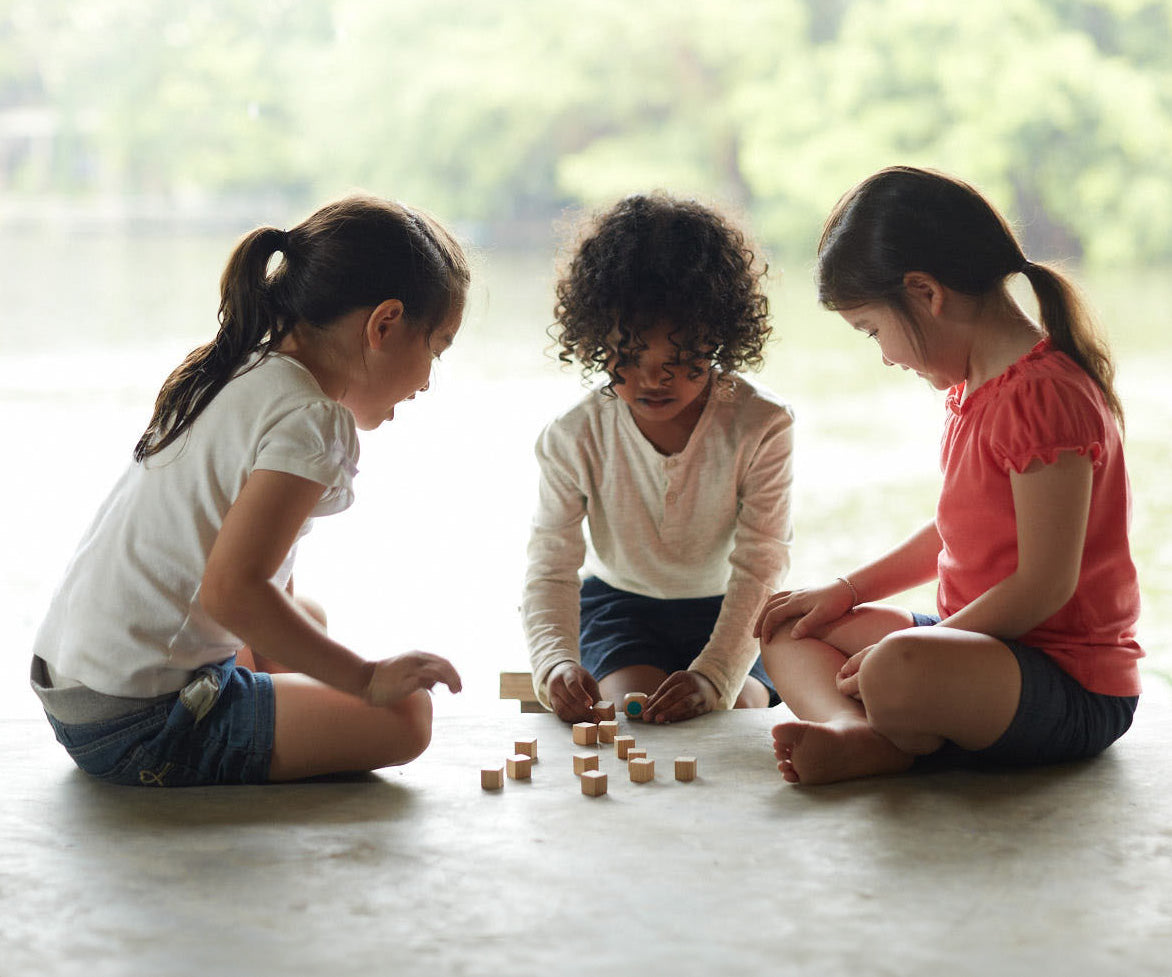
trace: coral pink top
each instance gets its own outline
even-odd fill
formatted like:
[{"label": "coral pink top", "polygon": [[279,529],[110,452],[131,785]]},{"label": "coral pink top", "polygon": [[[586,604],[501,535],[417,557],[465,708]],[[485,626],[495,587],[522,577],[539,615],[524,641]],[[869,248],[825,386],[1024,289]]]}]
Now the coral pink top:
[{"label": "coral pink top", "polygon": [[1075,594],[1057,613],[1018,639],[1045,652],[1090,692],[1121,696],[1140,694],[1137,660],[1144,655],[1134,636],[1141,601],[1128,541],[1131,499],[1119,428],[1095,382],[1046,338],[1002,374],[979,387],[963,403],[964,383],[949,390],[941,453],[944,481],[935,520],[943,544],[938,563],[938,612],[943,618],[955,613],[1010,574],[1017,567],[1017,539],[1010,473],[1023,471],[1034,458],[1051,464],[1060,452],[1072,450],[1092,459],[1093,484],[1081,570]]}]

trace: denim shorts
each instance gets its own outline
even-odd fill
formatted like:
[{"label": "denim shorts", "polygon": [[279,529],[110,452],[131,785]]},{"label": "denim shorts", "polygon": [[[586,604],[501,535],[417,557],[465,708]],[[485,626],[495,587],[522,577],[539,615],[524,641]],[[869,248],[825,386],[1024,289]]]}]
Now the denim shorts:
[{"label": "denim shorts", "polygon": [[[1022,684],[1018,708],[1009,726],[999,739],[987,748],[976,751],[965,750],[948,740],[936,753],[918,759],[926,764],[1025,766],[1085,759],[1099,754],[1128,730],[1138,703],[1138,696],[1124,697],[1105,695],[1088,691],[1040,649],[1014,641],[1002,641],[1014,654],[1021,672]],[[916,626],[928,626],[940,623],[938,617],[913,613]]]},{"label": "denim shorts", "polygon": [[[681,599],[657,599],[616,589],[594,576],[583,581],[580,597],[580,652],[582,665],[597,681],[625,667],[641,665],[655,667],[666,673],[687,669],[709,640],[722,606],[723,596]],[[749,674],[760,681],[769,693],[769,706],[778,705],[780,699],[758,656]]]},{"label": "denim shorts", "polygon": [[114,718],[95,722],[65,723],[48,715],[59,742],[64,746],[80,769],[103,781],[127,785],[180,787],[225,784],[267,783],[274,736],[275,698],[271,676],[236,666],[234,657],[219,664],[200,668],[186,688],[144,709]]}]

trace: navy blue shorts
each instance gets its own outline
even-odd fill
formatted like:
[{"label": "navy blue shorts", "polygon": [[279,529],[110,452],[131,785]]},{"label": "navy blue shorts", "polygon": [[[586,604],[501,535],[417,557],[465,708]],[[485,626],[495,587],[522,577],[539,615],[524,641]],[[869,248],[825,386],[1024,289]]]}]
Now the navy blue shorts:
[{"label": "navy blue shorts", "polygon": [[[583,581],[580,597],[580,645],[581,663],[597,681],[627,666],[652,666],[668,674],[687,669],[709,640],[722,606],[723,596],[683,599],[657,599],[619,590],[593,576]],[[769,692],[769,706],[778,705],[780,699],[758,656],[749,674],[760,681]]]},{"label": "navy blue shorts", "polygon": [[[994,744],[980,751],[965,750],[948,740],[938,752],[919,759],[929,764],[1022,766],[1061,762],[1089,758],[1103,751],[1128,730],[1138,703],[1138,696],[1118,697],[1089,692],[1040,649],[1013,641],[1003,641],[1016,657],[1023,678],[1018,708],[1008,728]],[[940,619],[931,615],[913,614],[917,626],[936,625]]]},{"label": "navy blue shorts", "polygon": [[200,668],[186,688],[143,710],[103,721],[70,724],[48,717],[58,739],[81,769],[102,781],[126,785],[161,786],[195,786],[219,784],[267,783],[274,736],[275,698],[271,676],[235,666],[234,656],[221,664]]}]

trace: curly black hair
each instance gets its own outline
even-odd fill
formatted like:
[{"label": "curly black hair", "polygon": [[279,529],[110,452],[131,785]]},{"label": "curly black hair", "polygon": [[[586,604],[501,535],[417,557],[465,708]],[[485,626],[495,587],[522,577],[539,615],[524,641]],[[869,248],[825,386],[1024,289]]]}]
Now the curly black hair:
[{"label": "curly black hair", "polygon": [[695,376],[711,365],[723,373],[762,366],[764,345],[770,335],[769,304],[762,285],[769,266],[754,253],[744,234],[717,212],[699,203],[658,193],[628,196],[590,222],[556,287],[555,323],[549,329],[563,363],[580,361],[584,380],[601,371],[611,375],[610,391],[618,380],[615,371],[632,363],[642,348],[640,334],[666,321],[672,328],[671,340],[679,349],[679,362],[688,364]]}]

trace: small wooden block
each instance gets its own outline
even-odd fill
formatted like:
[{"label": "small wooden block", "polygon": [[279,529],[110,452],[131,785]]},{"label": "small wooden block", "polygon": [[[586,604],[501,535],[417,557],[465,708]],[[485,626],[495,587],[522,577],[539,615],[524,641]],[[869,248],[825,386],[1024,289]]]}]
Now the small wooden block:
[{"label": "small wooden block", "polygon": [[578,753],[573,755],[573,765],[574,773],[579,775],[589,770],[598,770],[599,766],[599,758],[597,753]]},{"label": "small wooden block", "polygon": [[628,768],[631,781],[641,783],[653,781],[655,774],[654,767],[654,760],[643,757],[631,759]]},{"label": "small wooden block", "polygon": [[614,743],[616,755],[621,759],[626,759],[628,756],[628,752],[635,744],[635,737],[628,735],[620,735],[615,737]]},{"label": "small wooden block", "polygon": [[517,754],[506,759],[506,767],[509,778],[517,780],[525,779],[529,779],[531,775],[532,758],[525,754]]},{"label": "small wooden block", "polygon": [[598,732],[598,741],[601,743],[612,743],[618,734],[619,725],[617,720],[611,719],[601,721],[597,724]]},{"label": "small wooden block", "polygon": [[487,767],[481,769],[481,785],[484,790],[494,790],[501,789],[504,784],[504,767]]},{"label": "small wooden block", "polygon": [[574,743],[580,745],[592,745],[598,742],[598,733],[597,724],[587,722],[575,723],[572,730],[573,740]]},{"label": "small wooden block", "polygon": [[693,781],[697,773],[697,759],[694,757],[677,757],[674,762],[675,766],[675,779],[678,781]]},{"label": "small wooden block", "polygon": [[624,697],[623,710],[626,715],[631,718],[641,718],[649,695],[643,693],[633,692],[627,693]]},{"label": "small wooden block", "polygon": [[600,700],[594,704],[593,711],[597,720],[614,720],[616,716],[615,707],[614,703],[609,700]]},{"label": "small wooden block", "polygon": [[514,744],[514,750],[515,754],[521,754],[529,756],[535,763],[537,760],[537,739],[531,739],[529,740],[517,740]]},{"label": "small wooden block", "polygon": [[581,790],[583,794],[590,796],[600,796],[607,793],[607,774],[601,772],[597,770],[585,770],[581,776]]},{"label": "small wooden block", "polygon": [[629,760],[640,759],[644,759],[647,757],[647,753],[646,749],[638,748],[629,748],[626,757]]}]

